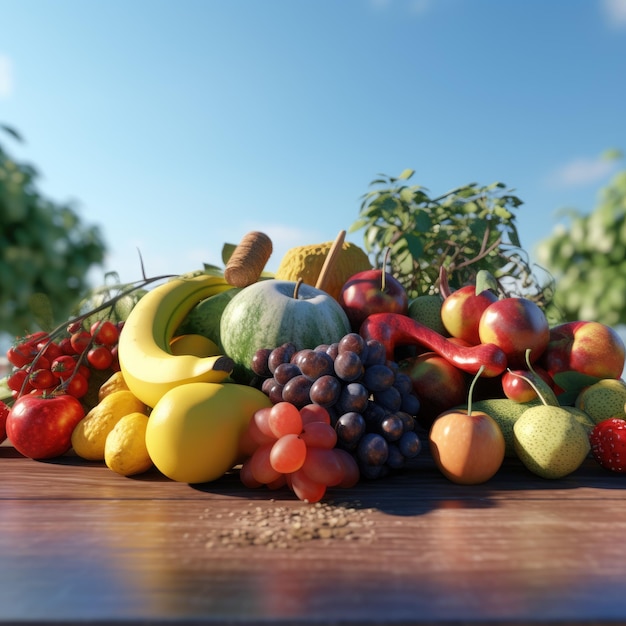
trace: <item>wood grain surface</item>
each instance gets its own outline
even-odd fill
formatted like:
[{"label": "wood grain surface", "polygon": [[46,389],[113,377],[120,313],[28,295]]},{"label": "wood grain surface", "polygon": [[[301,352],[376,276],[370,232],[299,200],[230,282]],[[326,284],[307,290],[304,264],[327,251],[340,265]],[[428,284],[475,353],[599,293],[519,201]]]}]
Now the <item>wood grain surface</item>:
[{"label": "wood grain surface", "polygon": [[70,455],[49,463],[25,459],[8,445],[0,448],[0,622],[34,624],[178,624],[241,625],[388,624],[626,624],[626,477],[607,473],[591,460],[568,478],[552,482],[534,476],[510,458],[494,479],[480,486],[457,486],[440,476],[426,452],[413,469],[382,480],[361,483],[356,488],[330,490],[324,504],[300,503],[290,491],[249,490],[242,486],[235,471],[212,484],[192,485],[172,482],[154,470],[132,479],[119,476],[100,463],[88,463]]}]

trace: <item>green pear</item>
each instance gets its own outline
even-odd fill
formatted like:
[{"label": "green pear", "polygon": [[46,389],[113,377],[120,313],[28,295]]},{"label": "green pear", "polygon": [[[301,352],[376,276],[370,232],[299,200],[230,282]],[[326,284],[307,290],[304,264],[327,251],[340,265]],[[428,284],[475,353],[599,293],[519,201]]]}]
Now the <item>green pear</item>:
[{"label": "green pear", "polygon": [[505,456],[510,458],[517,457],[514,445],[514,437],[513,428],[515,423],[519,418],[529,407],[542,405],[538,399],[527,403],[519,403],[507,398],[490,398],[473,402],[473,410],[480,411],[486,413],[494,419],[500,428],[505,440]]},{"label": "green pear", "polygon": [[515,451],[522,462],[532,473],[547,479],[563,478],[578,469],[590,452],[589,438],[585,428],[571,411],[564,407],[557,407],[549,405],[542,405],[526,409],[513,426]]},{"label": "green pear", "polygon": [[596,424],[605,419],[613,417],[626,418],[625,406],[626,400],[626,382],[620,379],[603,379],[583,389],[578,395],[575,401],[575,406],[587,413]]},{"label": "green pear", "polygon": [[585,429],[588,435],[591,433],[596,424],[588,414],[584,411],[578,408],[570,406],[564,408],[566,408]]}]

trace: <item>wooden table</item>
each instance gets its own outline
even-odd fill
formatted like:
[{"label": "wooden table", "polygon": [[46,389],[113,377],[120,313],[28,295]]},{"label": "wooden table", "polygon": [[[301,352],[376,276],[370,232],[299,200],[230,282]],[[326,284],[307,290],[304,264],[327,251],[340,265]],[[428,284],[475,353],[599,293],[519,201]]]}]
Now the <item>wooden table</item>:
[{"label": "wooden table", "polygon": [[155,471],[133,478],[120,477],[100,463],[87,463],[69,455],[53,462],[34,462],[5,446],[0,448],[0,621],[24,624],[226,624],[230,625],[401,624],[613,624],[626,619],[626,477],[607,473],[591,460],[569,478],[552,482],[532,476],[517,462],[509,459],[496,477],[482,486],[456,486],[438,474],[426,452],[412,470],[350,489],[330,491],[325,505],[301,503],[289,491],[247,490],[234,472],[214,483],[197,486],[172,482]]}]

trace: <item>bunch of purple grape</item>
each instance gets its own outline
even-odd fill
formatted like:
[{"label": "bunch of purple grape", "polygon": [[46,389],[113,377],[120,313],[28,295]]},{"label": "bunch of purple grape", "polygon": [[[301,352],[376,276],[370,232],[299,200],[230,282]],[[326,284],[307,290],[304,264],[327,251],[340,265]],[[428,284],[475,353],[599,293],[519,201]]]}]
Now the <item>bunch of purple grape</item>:
[{"label": "bunch of purple grape", "polygon": [[387,360],[384,345],[374,340],[367,341],[355,331],[342,337],[340,341],[310,349],[299,349],[291,342],[276,347],[257,350],[250,366],[256,376],[254,384],[264,392],[273,403],[288,402],[300,408],[312,403],[327,408],[337,435],[337,445],[354,455],[363,478],[375,479],[406,467],[408,460],[417,457],[422,447],[415,420],[420,408],[419,398],[414,393],[411,379],[399,370],[396,363]]}]

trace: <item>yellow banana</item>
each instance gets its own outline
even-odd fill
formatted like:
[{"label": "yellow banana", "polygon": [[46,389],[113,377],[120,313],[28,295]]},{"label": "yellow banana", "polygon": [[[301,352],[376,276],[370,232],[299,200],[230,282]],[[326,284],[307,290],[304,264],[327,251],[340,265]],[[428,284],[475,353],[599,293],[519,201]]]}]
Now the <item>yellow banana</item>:
[{"label": "yellow banana", "polygon": [[232,371],[234,365],[231,358],[223,354],[201,357],[188,354],[176,355],[171,352],[170,343],[176,330],[191,309],[203,299],[232,288],[223,277],[202,274],[180,276],[153,288],[139,300],[129,314],[119,338],[118,350],[120,366],[125,382],[134,395],[152,408],[166,392],[179,385],[192,382],[209,382],[218,383],[224,381]]}]

